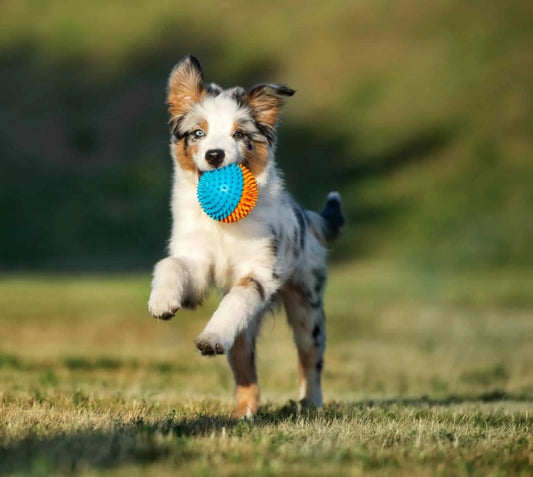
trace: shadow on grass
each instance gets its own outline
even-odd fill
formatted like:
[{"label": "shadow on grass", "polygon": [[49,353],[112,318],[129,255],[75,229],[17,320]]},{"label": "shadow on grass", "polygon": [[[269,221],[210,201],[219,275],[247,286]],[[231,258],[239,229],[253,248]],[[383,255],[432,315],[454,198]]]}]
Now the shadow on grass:
[{"label": "shadow on grass", "polygon": [[510,402],[533,403],[533,395],[509,393],[501,390],[496,390],[485,393],[468,395],[452,395],[440,398],[433,398],[428,396],[410,397],[405,398],[401,397],[381,399],[372,399],[349,402],[329,402],[320,410],[311,409],[303,412],[298,402],[291,401],[285,405],[278,408],[270,406],[262,406],[253,424],[270,424],[285,421],[293,422],[303,417],[310,420],[328,418],[340,418],[346,416],[347,411],[362,411],[373,408],[382,409],[392,407],[447,407],[465,404],[481,404],[495,402]]},{"label": "shadow on grass", "polygon": [[248,437],[262,427],[278,425],[282,423],[321,422],[350,418],[371,409],[410,408],[446,407],[468,403],[476,404],[507,401],[522,402],[533,402],[533,396],[511,394],[503,391],[495,391],[478,395],[462,396],[452,396],[436,399],[424,396],[415,398],[401,398],[378,400],[366,400],[347,403],[337,402],[328,403],[324,409],[303,411],[298,403],[292,401],[281,407],[265,405],[253,420],[235,420],[226,415],[208,414],[197,414],[190,417],[177,418],[173,415],[155,422],[140,417],[128,422],[116,422],[107,430],[84,430],[45,437],[34,435],[0,446],[0,473],[23,472],[46,474],[53,472],[75,472],[89,468],[104,469],[129,464],[143,465],[163,461],[177,467],[193,460],[201,459],[202,447],[194,444],[195,439],[214,436]]},{"label": "shadow on grass", "polygon": [[85,430],[48,437],[30,436],[21,440],[0,447],[0,473],[25,472],[45,475],[55,472],[75,472],[89,468],[110,468],[127,464],[147,464],[171,458],[173,464],[178,465],[199,457],[199,452],[190,445],[190,439],[209,435],[244,424],[227,417],[202,415],[189,418],[177,419],[170,417],[157,423],[147,423],[141,417],[131,422],[113,424],[110,430],[100,431]]},{"label": "shadow on grass", "polygon": [[399,398],[368,400],[359,401],[353,404],[362,408],[375,407],[402,406],[417,406],[442,407],[473,403],[485,403],[510,401],[517,402],[533,402],[533,396],[522,394],[507,393],[501,390],[492,391],[476,395],[452,395],[441,398],[432,398],[427,396],[423,396],[410,398]]}]

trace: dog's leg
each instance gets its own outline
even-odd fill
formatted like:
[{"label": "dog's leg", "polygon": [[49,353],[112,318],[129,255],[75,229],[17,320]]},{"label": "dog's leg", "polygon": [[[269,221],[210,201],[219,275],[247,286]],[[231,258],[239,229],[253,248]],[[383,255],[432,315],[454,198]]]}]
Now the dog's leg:
[{"label": "dog's leg", "polygon": [[274,281],[260,278],[256,275],[248,275],[238,280],[222,300],[218,308],[202,332],[195,341],[197,347],[203,355],[225,354],[232,347],[237,336],[248,327],[251,322],[256,319],[270,301],[271,297],[275,290],[273,289]]},{"label": "dog's leg", "polygon": [[259,389],[256,371],[255,356],[255,351],[256,339],[259,327],[259,320],[254,320],[247,328],[238,335],[233,345],[228,353],[228,360],[233,372],[235,383],[235,406],[234,417],[238,418],[249,417],[253,416],[257,411],[259,403]]},{"label": "dog's leg", "polygon": [[300,383],[299,391],[302,404],[307,407],[313,406],[318,407],[322,406],[321,375],[323,367],[323,356],[326,341],[325,322],[322,299],[322,291],[316,286],[312,288],[288,283],[283,290],[283,298],[288,320],[293,330],[295,342],[298,350]]},{"label": "dog's leg", "polygon": [[152,290],[148,304],[149,312],[156,318],[166,320],[171,318],[180,307],[193,307],[200,302],[208,286],[208,277],[207,266],[199,262],[193,263],[184,259],[176,257],[168,257],[158,262],[154,268],[152,284]]}]

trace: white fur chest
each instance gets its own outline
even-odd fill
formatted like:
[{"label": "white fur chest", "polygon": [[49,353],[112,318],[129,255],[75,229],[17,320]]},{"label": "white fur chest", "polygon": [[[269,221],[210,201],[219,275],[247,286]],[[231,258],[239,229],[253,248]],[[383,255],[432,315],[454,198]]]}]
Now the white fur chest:
[{"label": "white fur chest", "polygon": [[170,255],[188,259],[196,263],[203,263],[209,271],[210,278],[216,286],[225,291],[229,290],[238,278],[250,274],[263,274],[264,270],[272,270],[274,263],[268,217],[273,215],[270,204],[266,201],[260,204],[245,218],[238,222],[226,224],[217,222],[208,217],[201,209],[196,197],[196,187],[192,182],[176,181],[172,199],[173,229],[169,245]]}]

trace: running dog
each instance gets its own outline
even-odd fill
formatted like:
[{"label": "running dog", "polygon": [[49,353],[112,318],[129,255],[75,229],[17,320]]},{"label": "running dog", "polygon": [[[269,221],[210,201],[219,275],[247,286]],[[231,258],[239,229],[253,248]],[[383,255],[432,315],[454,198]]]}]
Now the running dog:
[{"label": "running dog", "polygon": [[[259,403],[259,391],[255,363],[255,345],[263,314],[278,300],[284,305],[298,351],[300,379],[300,398],[306,407],[322,406],[321,376],[326,338],[323,299],[327,273],[325,244],[337,236],[344,222],[340,196],[335,191],[328,194],[323,212],[317,213],[300,208],[287,192],[275,163],[276,127],[280,111],[286,97],[292,96],[295,91],[284,85],[260,84],[248,90],[238,87],[227,89],[205,82],[200,64],[194,56],[186,56],[173,68],[168,82],[167,101],[170,115],[171,151],[174,167],[171,207],[173,221],[168,256],[155,265],[148,309],[156,319],[168,320],[181,308],[193,308],[201,303],[211,285],[215,285],[224,295],[217,309],[195,342],[200,353],[206,356],[226,354],[234,375],[236,390],[235,417],[248,417],[256,414]],[[201,173],[239,162],[249,169],[257,181],[259,196],[256,206],[248,216],[235,223],[220,223],[208,217],[198,203],[196,192]]]}]

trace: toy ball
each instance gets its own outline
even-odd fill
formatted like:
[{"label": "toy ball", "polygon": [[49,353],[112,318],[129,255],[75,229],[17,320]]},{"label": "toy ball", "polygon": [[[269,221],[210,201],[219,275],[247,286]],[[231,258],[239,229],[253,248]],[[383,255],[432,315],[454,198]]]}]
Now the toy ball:
[{"label": "toy ball", "polygon": [[256,204],[258,196],[258,188],[255,178],[247,168],[241,164],[231,164],[222,168],[204,172],[200,177],[197,189],[197,198],[202,209],[209,217],[220,222],[227,223],[237,222],[247,216],[253,209]]}]

